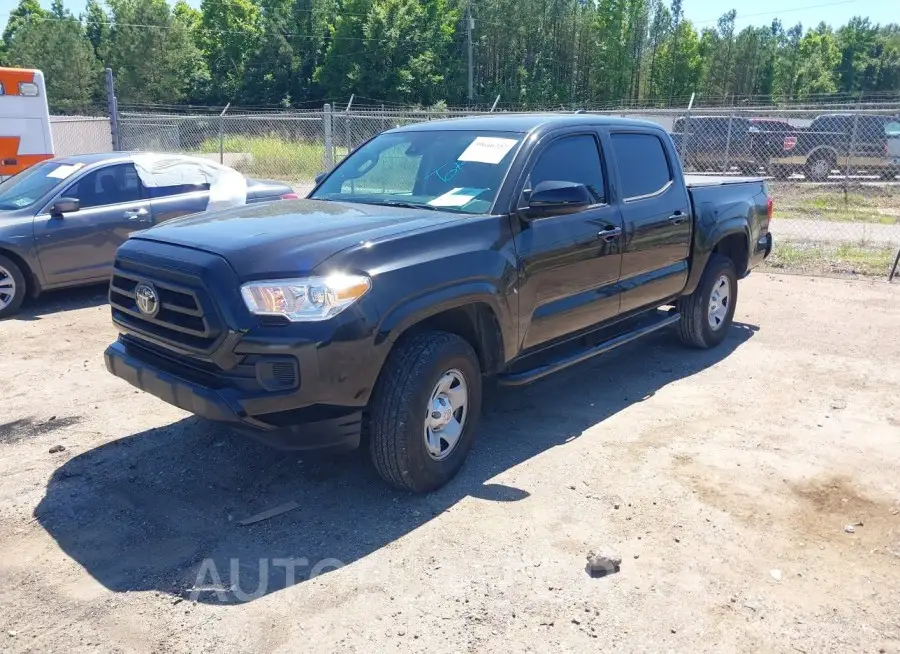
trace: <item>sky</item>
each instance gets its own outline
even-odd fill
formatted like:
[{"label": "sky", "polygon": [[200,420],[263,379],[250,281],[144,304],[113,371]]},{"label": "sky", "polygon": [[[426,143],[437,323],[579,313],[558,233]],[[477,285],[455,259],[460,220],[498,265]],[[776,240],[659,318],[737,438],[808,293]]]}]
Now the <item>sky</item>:
[{"label": "sky", "polygon": [[[900,22],[896,6],[889,0],[698,0],[684,0],[683,5],[686,17],[694,22],[698,28],[715,25],[717,17],[732,7],[737,10],[737,29],[752,25],[769,24],[773,18],[779,18],[785,26],[791,26],[800,21],[805,28],[814,26],[822,21],[838,26],[845,23],[854,15],[868,16],[873,23]],[[9,12],[18,4],[18,0],[0,0],[0,25],[5,25]],[[77,15],[84,9],[85,0],[65,0],[65,6]],[[201,0],[187,0],[192,6],[199,7]],[[50,0],[42,0],[42,5],[49,8]]]}]

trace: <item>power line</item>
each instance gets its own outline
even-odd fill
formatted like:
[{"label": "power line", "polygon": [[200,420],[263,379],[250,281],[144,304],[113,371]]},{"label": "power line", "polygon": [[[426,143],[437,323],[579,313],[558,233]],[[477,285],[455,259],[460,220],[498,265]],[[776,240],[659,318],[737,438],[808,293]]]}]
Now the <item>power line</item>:
[{"label": "power line", "polygon": [[[781,9],[774,11],[749,14],[737,14],[736,18],[749,18],[772,15],[779,15],[783,13],[789,13],[801,11],[855,3],[859,0],[841,0],[836,2]],[[689,21],[696,25],[706,24],[718,22],[719,18],[700,21]]]}]

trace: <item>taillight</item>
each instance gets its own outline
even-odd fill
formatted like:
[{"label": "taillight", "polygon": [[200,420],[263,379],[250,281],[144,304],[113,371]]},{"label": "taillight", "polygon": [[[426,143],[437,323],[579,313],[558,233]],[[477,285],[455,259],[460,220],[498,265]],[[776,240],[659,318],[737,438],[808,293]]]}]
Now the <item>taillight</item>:
[{"label": "taillight", "polygon": [[783,148],[786,152],[795,148],[797,143],[797,136],[789,136],[784,138]]},{"label": "taillight", "polygon": [[298,194],[292,192],[285,194],[281,195],[281,199],[284,200],[296,200],[301,198]]},{"label": "taillight", "polygon": [[774,209],[774,204],[773,200],[770,196],[767,200],[767,208],[766,212],[768,221],[772,220]]}]

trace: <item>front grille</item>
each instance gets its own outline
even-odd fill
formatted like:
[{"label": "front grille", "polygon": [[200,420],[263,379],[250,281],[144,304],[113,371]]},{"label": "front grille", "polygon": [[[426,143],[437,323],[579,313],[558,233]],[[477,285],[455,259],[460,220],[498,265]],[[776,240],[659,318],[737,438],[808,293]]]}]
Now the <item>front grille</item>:
[{"label": "front grille", "polygon": [[[222,331],[214,312],[205,307],[203,299],[206,295],[199,281],[191,285],[179,283],[166,278],[166,272],[151,270],[137,272],[121,269],[118,262],[110,284],[110,301],[114,319],[136,333],[193,350],[204,352],[211,350]],[[135,299],[135,287],[142,282],[152,285],[159,297],[160,306],[156,315],[150,316],[140,312]]]}]

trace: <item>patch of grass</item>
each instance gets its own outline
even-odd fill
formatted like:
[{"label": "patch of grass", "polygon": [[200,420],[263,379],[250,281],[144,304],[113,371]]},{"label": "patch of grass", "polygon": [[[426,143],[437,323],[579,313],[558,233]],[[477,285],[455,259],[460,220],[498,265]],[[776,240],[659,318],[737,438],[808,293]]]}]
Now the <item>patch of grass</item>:
[{"label": "patch of grass", "polygon": [[[229,154],[248,154],[246,158],[235,161],[233,166],[241,172],[254,177],[263,177],[293,182],[304,181],[312,182],[316,174],[324,171],[324,144],[286,140],[277,136],[226,136],[223,141],[224,153]],[[217,138],[206,140],[198,150],[207,153],[219,153],[220,144]],[[348,153],[345,147],[335,147],[335,158],[337,162]]]},{"label": "patch of grass", "polygon": [[774,189],[775,211],[776,217],[784,219],[809,219],[833,222],[859,222],[877,224],[900,224],[900,189],[893,186],[858,186],[846,194],[838,186],[825,188],[812,186],[797,185],[788,187]]},{"label": "patch of grass", "polygon": [[810,212],[799,209],[788,208],[781,210],[776,210],[773,214],[773,219],[796,219],[819,220],[831,222],[861,222],[873,224],[886,224],[890,225],[900,223],[900,217],[867,212],[861,212],[850,210],[834,210]]},{"label": "patch of grass", "polygon": [[896,248],[844,244],[831,246],[786,242],[781,242],[776,244],[766,264],[769,268],[786,271],[811,274],[842,275],[887,276],[896,254]]},{"label": "patch of grass", "polygon": [[893,248],[877,247],[865,247],[843,244],[835,250],[834,259],[839,262],[853,265],[859,274],[879,275],[888,272],[897,251]]},{"label": "patch of grass", "polygon": [[856,210],[860,208],[877,208],[878,205],[870,199],[858,194],[848,193],[845,200],[843,193],[825,193],[814,197],[805,199],[801,201],[801,206],[806,206],[813,209],[832,211],[839,207],[847,207]]}]

